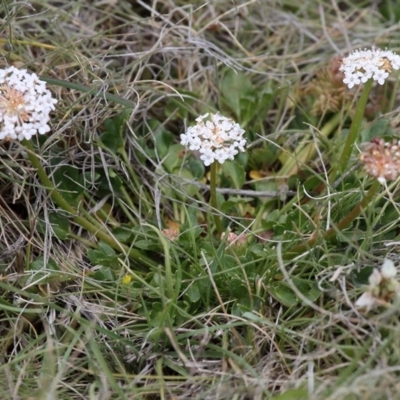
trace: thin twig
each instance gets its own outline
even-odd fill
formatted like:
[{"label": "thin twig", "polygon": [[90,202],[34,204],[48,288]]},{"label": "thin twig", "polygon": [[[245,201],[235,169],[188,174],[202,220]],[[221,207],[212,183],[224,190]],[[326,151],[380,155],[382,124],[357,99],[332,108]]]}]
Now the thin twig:
[{"label": "thin twig", "polygon": [[[287,191],[258,191],[241,189],[221,188],[216,188],[217,192],[224,194],[237,195],[241,196],[256,197],[263,197],[278,198],[284,196],[294,196],[298,194],[298,192],[289,190]],[[206,190],[210,190],[210,185],[203,184],[195,181],[185,181],[189,184],[194,185],[201,188]]]}]

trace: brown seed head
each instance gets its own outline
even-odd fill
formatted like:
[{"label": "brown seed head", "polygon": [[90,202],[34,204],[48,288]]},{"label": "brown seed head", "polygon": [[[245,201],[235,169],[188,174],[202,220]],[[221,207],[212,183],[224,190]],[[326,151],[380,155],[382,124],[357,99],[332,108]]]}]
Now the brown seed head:
[{"label": "brown seed head", "polygon": [[386,142],[381,138],[376,138],[366,145],[366,146],[360,157],[361,162],[362,162],[367,173],[372,176],[378,179],[380,183],[384,183],[388,180],[395,180],[400,174],[400,145],[399,140],[394,139],[390,142]]}]

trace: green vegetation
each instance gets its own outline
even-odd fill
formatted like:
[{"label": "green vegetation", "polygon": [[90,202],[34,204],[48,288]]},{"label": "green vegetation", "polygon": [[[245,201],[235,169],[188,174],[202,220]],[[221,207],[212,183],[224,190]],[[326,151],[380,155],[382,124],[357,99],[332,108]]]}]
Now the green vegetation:
[{"label": "green vegetation", "polygon": [[[394,70],[383,85],[372,82],[349,89],[343,82],[340,59],[355,48],[381,47],[400,53],[400,40],[396,32],[400,1],[357,1],[231,0],[90,1],[46,0],[14,2],[0,1],[2,69],[12,65],[38,74],[59,102],[52,114],[51,133],[34,136],[31,141],[6,140],[0,141],[0,399],[93,399],[366,400],[395,399],[399,390],[400,339],[399,300],[383,285],[385,296],[372,311],[355,307],[374,268],[379,268],[386,257],[399,266],[399,180],[390,179],[382,184],[363,169],[358,156],[373,137],[393,141],[400,136],[398,72]],[[190,151],[180,143],[181,137],[200,115],[219,112],[245,129],[246,149],[230,160],[205,166],[198,151]]]}]

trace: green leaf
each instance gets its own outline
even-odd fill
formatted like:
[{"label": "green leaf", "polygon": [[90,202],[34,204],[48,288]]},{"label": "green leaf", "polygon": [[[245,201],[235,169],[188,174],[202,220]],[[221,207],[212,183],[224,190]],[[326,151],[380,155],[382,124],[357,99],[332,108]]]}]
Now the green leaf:
[{"label": "green leaf", "polygon": [[280,95],[282,91],[286,89],[285,87],[276,88],[272,89],[272,88],[267,86],[262,89],[258,94],[259,100],[257,103],[258,106],[256,115],[257,114],[261,111],[265,113],[270,109],[276,97],[276,96]]},{"label": "green leaf", "polygon": [[257,243],[255,244],[254,244],[249,247],[249,251],[257,257],[260,258],[264,259],[266,256],[267,252],[265,245],[261,243]]},{"label": "green leaf", "polygon": [[59,214],[53,213],[49,215],[49,219],[52,226],[53,231],[55,235],[58,239],[63,240],[67,239],[67,238],[69,234],[69,219],[65,216]]},{"label": "green leaf", "polygon": [[169,132],[163,130],[161,131],[155,135],[155,144],[158,154],[161,159],[165,157],[169,152],[171,147],[174,143],[174,136]]},{"label": "green leaf", "polygon": [[392,22],[393,23],[397,23],[400,19],[400,0],[381,0],[378,7],[379,11],[387,20]]},{"label": "green leaf", "polygon": [[220,205],[220,209],[223,213],[228,214],[233,212],[238,215],[243,215],[247,213],[252,214],[254,210],[251,204],[254,199],[245,197],[236,197],[230,196],[229,200],[225,201]]},{"label": "green leaf", "polygon": [[390,126],[389,121],[388,119],[382,118],[375,121],[369,126],[361,131],[360,134],[361,142],[368,142],[372,140],[373,138],[378,137],[380,138],[386,136],[391,136],[393,135],[393,131]]},{"label": "green leaf", "polygon": [[365,266],[358,271],[356,270],[352,272],[350,276],[352,281],[355,285],[356,287],[360,287],[362,285],[368,285],[369,283],[369,278],[370,276],[373,272],[374,268],[371,266]]},{"label": "green leaf", "polygon": [[128,243],[132,241],[133,235],[132,229],[128,227],[122,226],[124,227],[118,227],[113,230],[112,233],[116,240],[122,243]]},{"label": "green leaf", "polygon": [[105,196],[109,194],[115,195],[115,192],[119,192],[119,191],[123,184],[123,182],[114,169],[110,168],[108,170],[108,175],[106,175],[105,171],[102,169],[98,171],[99,175],[97,187],[97,192],[100,197]]},{"label": "green leaf", "polygon": [[253,96],[249,97],[240,99],[239,105],[240,103],[241,117],[240,122],[241,126],[247,126],[248,123],[253,119],[255,115],[257,115],[258,110],[257,103],[257,96]]},{"label": "green leaf", "polygon": [[118,152],[124,145],[123,133],[127,119],[129,118],[130,110],[125,110],[113,118],[107,119],[104,123],[105,131],[100,137],[101,142],[109,149],[113,152]]},{"label": "green leaf", "polygon": [[278,395],[271,398],[271,400],[307,400],[309,399],[309,395],[307,390],[303,388],[299,388],[295,389],[292,389],[288,390],[283,393]]},{"label": "green leaf", "polygon": [[187,297],[190,301],[191,303],[195,303],[199,301],[201,298],[201,292],[199,287],[196,282],[193,282],[187,289],[185,292],[185,297]]},{"label": "green leaf", "polygon": [[46,260],[43,256],[39,256],[29,264],[29,270],[36,272],[30,279],[38,284],[46,284],[46,283],[63,281],[67,280],[64,274],[60,273],[60,269],[58,265],[54,259],[50,258]]},{"label": "green leaf", "polygon": [[159,250],[160,248],[160,244],[157,242],[152,241],[154,240],[148,240],[145,239],[141,240],[136,240],[134,243],[134,247],[143,250]]},{"label": "green leaf", "polygon": [[279,156],[279,152],[276,146],[269,143],[265,143],[262,148],[254,148],[248,151],[249,155],[249,167],[250,169],[259,171],[268,169],[273,163],[275,163]]},{"label": "green leaf", "polygon": [[191,248],[196,244],[196,241],[203,231],[203,228],[199,224],[197,217],[197,211],[192,207],[185,209],[186,213],[186,219],[184,225],[183,223],[180,229],[181,233],[179,242],[183,244],[183,243],[187,242]]},{"label": "green leaf", "polygon": [[179,93],[184,97],[184,101],[178,96],[168,96],[166,100],[166,104],[164,108],[164,112],[166,117],[170,118],[173,116],[180,121],[185,119],[189,119],[189,115],[198,115],[194,110],[192,105],[196,103],[199,96],[198,94],[185,90],[179,89]]},{"label": "green leaf", "polygon": [[114,256],[115,254],[115,250],[111,247],[105,243],[103,242],[99,242],[98,247],[99,250],[104,254],[110,256]]},{"label": "green leaf", "polygon": [[168,317],[168,310],[166,310],[161,302],[154,302],[152,305],[152,309],[150,312],[150,319],[149,324],[155,328],[162,327],[165,325],[166,318]]},{"label": "green leaf", "polygon": [[233,161],[226,161],[226,162],[222,164],[222,170],[224,174],[232,180],[233,186],[236,189],[241,189],[243,186],[246,180],[246,175],[243,166]]},{"label": "green leaf", "polygon": [[299,229],[303,231],[313,230],[313,225],[311,221],[307,217],[312,211],[309,206],[306,204],[300,209],[297,208],[287,214],[286,223],[286,229],[288,230]]},{"label": "green leaf", "polygon": [[47,262],[45,262],[45,258],[42,256],[38,256],[36,259],[29,264],[29,269],[35,271],[41,271],[45,269],[47,270],[58,271],[60,270],[56,262],[51,258],[47,259]]},{"label": "green leaf", "polygon": [[93,273],[93,279],[103,282],[116,282],[117,278],[113,269],[105,266],[101,266],[100,268]]},{"label": "green leaf", "polygon": [[238,316],[240,317],[245,313],[252,309],[253,305],[251,300],[247,295],[247,299],[243,297],[240,301],[241,302],[235,302],[232,307],[231,311],[232,315]]},{"label": "green leaf", "polygon": [[192,174],[194,178],[200,179],[204,177],[205,173],[205,168],[204,163],[200,160],[193,157],[190,157],[187,161],[186,165]]},{"label": "green leaf", "polygon": [[270,213],[266,216],[265,220],[262,220],[261,222],[263,230],[267,231],[269,230],[273,230],[275,235],[279,235],[283,234],[286,229],[286,222],[288,217],[287,214],[285,214],[281,215],[279,210],[275,209]]},{"label": "green leaf", "polygon": [[[296,295],[288,283],[282,281],[278,281],[273,283],[268,289],[268,290],[272,297],[273,297],[282,304],[288,307],[291,307],[301,302],[301,301]],[[307,298],[309,301],[314,302],[318,299],[321,294],[316,282],[294,277],[292,277],[292,282],[303,296]]]},{"label": "green leaf", "polygon": [[78,168],[70,165],[62,165],[57,168],[53,175],[54,181],[58,189],[62,194],[63,197],[70,203],[75,205],[79,196],[81,196],[85,189],[83,176]]},{"label": "green leaf", "polygon": [[[274,180],[258,180],[254,182],[251,183],[253,184],[256,191],[263,191],[278,192],[279,188],[278,183]],[[271,201],[271,198],[261,198],[260,201],[265,203]]]},{"label": "green leaf", "polygon": [[197,194],[200,190],[200,188],[196,185],[185,183],[188,181],[193,181],[195,180],[192,174],[188,169],[184,168],[180,168],[173,171],[173,174],[179,177],[184,179],[186,182],[182,182],[182,183],[178,188],[179,190],[175,193],[178,197],[184,199],[182,200],[186,201],[188,197],[192,197]]},{"label": "green leaf", "polygon": [[113,249],[109,246],[103,242],[99,242],[97,249],[90,249],[87,251],[87,255],[92,265],[98,265],[117,268],[119,266],[118,257]]},{"label": "green leaf", "polygon": [[280,303],[287,307],[291,307],[299,303],[299,301],[295,294],[287,283],[280,281],[278,281],[273,283],[268,289],[270,295],[274,298]]},{"label": "green leaf", "polygon": [[243,280],[238,277],[233,277],[229,282],[229,288],[230,294],[232,298],[241,299],[248,299],[249,297],[249,292],[246,284]]},{"label": "green leaf", "polygon": [[[50,213],[48,219],[49,217],[49,222],[53,231],[54,235],[60,240],[64,240],[68,237],[69,233],[69,221],[68,217],[55,213]],[[42,213],[38,222],[37,227],[37,231],[42,234],[45,234],[47,226],[47,223]]]},{"label": "green leaf", "polygon": [[249,77],[243,73],[230,70],[223,77],[221,85],[221,99],[223,103],[227,105],[234,114],[242,127],[246,128],[251,121],[262,113],[262,114],[266,114],[273,104],[276,98],[281,95],[281,93],[284,88],[278,88],[274,90],[270,84],[268,84],[260,88],[254,85]]},{"label": "green leaf", "polygon": [[222,100],[231,110],[234,113],[237,120],[241,120],[242,118],[241,99],[243,99],[254,94],[255,90],[249,77],[244,74],[240,72],[236,72],[230,69],[225,73],[222,79],[221,86],[221,95]]},{"label": "green leaf", "polygon": [[296,277],[292,277],[292,281],[297,288],[306,298],[312,302],[314,302],[320,297],[321,293],[316,282],[305,279],[303,279]]},{"label": "green leaf", "polygon": [[170,173],[179,168],[182,163],[182,162],[184,155],[184,148],[183,146],[179,144],[175,144],[175,145],[170,146],[168,152],[166,156],[163,160],[163,165],[166,170]]}]

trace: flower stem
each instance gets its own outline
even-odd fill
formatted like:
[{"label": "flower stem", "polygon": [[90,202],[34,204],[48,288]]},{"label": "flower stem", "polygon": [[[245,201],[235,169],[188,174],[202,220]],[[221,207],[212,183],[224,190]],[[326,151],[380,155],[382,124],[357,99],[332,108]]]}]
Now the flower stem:
[{"label": "flower stem", "polygon": [[364,197],[345,217],[340,220],[338,224],[324,232],[322,235],[317,235],[317,232],[314,233],[309,240],[304,243],[295,246],[287,252],[289,258],[310,248],[314,246],[319,238],[325,239],[329,239],[333,237],[333,236],[347,227],[356,219],[367,206],[375,197],[381,186],[378,180],[375,180]]},{"label": "flower stem", "polygon": [[211,199],[210,197],[210,202],[213,209],[213,213],[214,219],[218,234],[221,235],[223,232],[221,221],[219,215],[217,214],[218,210],[217,196],[216,185],[216,177],[217,163],[213,162],[211,165],[210,189]]},{"label": "flower stem", "polygon": [[131,258],[148,266],[157,267],[158,264],[153,260],[144,255],[140,252],[121,243],[98,227],[93,224],[83,217],[79,215],[77,210],[66,201],[62,195],[57,189],[47,175],[39,160],[38,156],[36,154],[30,141],[24,139],[22,142],[25,146],[28,152],[28,157],[34,168],[35,168],[40,179],[45,188],[49,193],[54,202],[65,211],[71,214],[73,220],[80,226],[107,244],[115,250],[121,252],[128,254]]},{"label": "flower stem", "polygon": [[358,136],[360,131],[365,109],[368,99],[371,88],[372,87],[373,79],[369,79],[365,84],[358,102],[356,109],[346,140],[340,159],[339,168],[342,173],[346,171],[347,165],[351,155],[353,148]]}]

